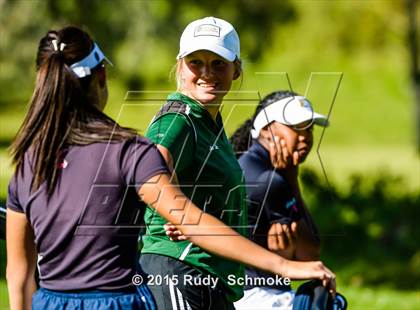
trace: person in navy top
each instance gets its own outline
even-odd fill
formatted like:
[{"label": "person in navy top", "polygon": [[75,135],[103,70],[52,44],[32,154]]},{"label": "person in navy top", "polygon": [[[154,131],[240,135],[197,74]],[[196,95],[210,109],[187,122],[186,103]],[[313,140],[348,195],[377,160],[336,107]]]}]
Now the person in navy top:
[{"label": "person in navy top", "polygon": [[[148,140],[136,134],[134,130],[122,127],[102,112],[107,100],[105,56],[86,31],[76,27],[66,27],[56,31],[51,29],[40,41],[36,61],[37,72],[34,90],[27,114],[10,148],[12,159],[16,168],[8,189],[6,224],[7,268],[6,273],[11,309],[144,309],[155,309],[154,301],[143,281],[140,267],[136,270],[138,260],[137,243],[140,226],[138,222],[147,203],[168,221],[174,224],[191,242],[212,253],[274,273],[299,279],[314,278],[322,280],[331,290],[335,290],[335,275],[319,261],[303,263],[286,260],[249,241],[214,217],[205,213],[184,196],[177,185],[172,183],[170,172],[156,147]],[[38,291],[34,275],[37,266],[39,271],[40,287]],[[255,253],[255,258],[246,254]]]},{"label": "person in navy top", "polygon": [[[247,187],[249,234],[249,238],[258,244],[286,258],[301,261],[306,261],[319,259],[320,244],[317,229],[302,199],[298,181],[298,167],[305,159],[312,147],[313,138],[312,133],[313,125],[327,126],[328,122],[326,117],[313,111],[311,105],[307,99],[295,93],[287,91],[278,91],[268,95],[259,103],[252,120],[248,120],[234,134],[231,139],[234,149],[239,156],[239,162],[243,170]],[[293,300],[293,293],[289,285],[272,281],[265,281],[262,286],[258,281],[249,281],[245,288],[245,296],[234,305],[238,309],[253,309],[258,306],[258,309],[291,309]],[[273,274],[267,273],[247,266],[246,271],[247,276],[254,279],[263,279],[276,278]],[[252,144],[248,149],[250,140]]]}]

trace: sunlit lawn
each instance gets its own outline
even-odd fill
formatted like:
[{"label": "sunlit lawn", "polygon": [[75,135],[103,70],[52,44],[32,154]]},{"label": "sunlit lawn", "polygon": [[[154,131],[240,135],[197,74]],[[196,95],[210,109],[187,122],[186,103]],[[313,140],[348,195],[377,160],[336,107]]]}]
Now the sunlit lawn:
[{"label": "sunlit lawn", "polygon": [[339,287],[339,289],[347,298],[349,305],[349,310],[355,309],[365,309],[386,310],[405,309],[410,310],[419,309],[420,305],[420,291],[407,292],[397,291],[387,289],[362,287],[358,288],[348,287]]},{"label": "sunlit lawn", "polygon": [[0,281],[0,309],[7,309],[9,308],[8,303],[8,298],[6,282],[4,278],[1,278]]}]

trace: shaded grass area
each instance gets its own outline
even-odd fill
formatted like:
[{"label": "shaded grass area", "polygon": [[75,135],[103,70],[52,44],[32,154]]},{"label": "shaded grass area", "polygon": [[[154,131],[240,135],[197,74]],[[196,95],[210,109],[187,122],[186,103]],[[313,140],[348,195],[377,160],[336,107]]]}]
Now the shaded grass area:
[{"label": "shaded grass area", "polygon": [[9,301],[8,297],[6,281],[4,277],[0,277],[0,309],[9,309]]},{"label": "shaded grass area", "polygon": [[8,298],[6,282],[5,278],[6,258],[6,250],[5,241],[0,239],[0,309],[8,309]]}]

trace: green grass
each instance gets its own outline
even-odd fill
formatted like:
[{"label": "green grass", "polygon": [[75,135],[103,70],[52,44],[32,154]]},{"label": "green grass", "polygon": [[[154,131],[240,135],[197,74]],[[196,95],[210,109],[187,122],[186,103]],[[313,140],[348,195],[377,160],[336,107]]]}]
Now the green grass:
[{"label": "green grass", "polygon": [[8,157],[6,149],[2,148],[0,148],[0,200],[5,200],[5,199],[7,195],[7,186],[10,178],[13,172],[13,170],[11,164],[10,158]]},{"label": "green grass", "polygon": [[401,310],[405,309],[408,310],[419,309],[420,303],[420,292],[416,291],[408,292],[403,292],[387,289],[363,287],[342,287],[338,286],[338,291],[342,293],[347,299],[349,305],[348,309],[355,310],[393,310],[397,309]]},{"label": "green grass", "polygon": [[26,107],[25,102],[16,102],[16,106],[6,108],[2,108],[0,116],[0,141],[4,142],[12,139],[15,135],[23,119],[24,115],[26,111]]},{"label": "green grass", "polygon": [[4,241],[0,239],[0,309],[7,309],[8,307],[8,299],[7,288],[5,278],[6,258],[6,254],[5,241]]},{"label": "green grass", "polygon": [[[411,310],[418,309],[420,305],[420,291],[402,291],[394,290],[384,287],[370,287],[343,285],[340,280],[340,275],[337,276],[337,291],[343,295],[344,295],[347,300],[349,310],[393,310],[397,309],[402,310]],[[295,290],[305,281],[292,281],[292,288]]]},{"label": "green grass", "polygon": [[9,309],[9,303],[7,289],[6,281],[4,278],[0,278],[0,309]]},{"label": "green grass", "polygon": [[328,178],[331,183],[342,188],[348,186],[352,175],[372,176],[381,173],[386,173],[401,179],[404,186],[396,189],[396,192],[407,193],[413,191],[418,191],[420,183],[420,160],[419,156],[412,147],[406,145],[396,146],[389,145],[375,146],[344,146],[328,145],[325,140],[321,145],[319,151],[319,158],[316,151],[317,147],[315,144],[312,152],[303,165],[315,169],[315,171],[322,172],[321,160]]}]

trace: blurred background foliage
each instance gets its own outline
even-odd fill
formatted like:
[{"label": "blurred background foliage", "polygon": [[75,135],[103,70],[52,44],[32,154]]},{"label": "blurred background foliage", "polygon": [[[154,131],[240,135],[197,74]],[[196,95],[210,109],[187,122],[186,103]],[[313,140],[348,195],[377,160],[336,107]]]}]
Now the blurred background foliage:
[{"label": "blurred background foliage", "polygon": [[[6,149],[21,123],[32,90],[35,73],[35,55],[39,39],[50,29],[72,24],[83,26],[91,33],[115,66],[108,69],[110,97],[106,112],[123,124],[144,132],[151,118],[175,84],[170,74],[175,62],[180,34],[188,22],[206,16],[217,16],[230,21],[240,34],[244,73],[243,80],[236,82],[226,100],[222,113],[228,135],[251,115],[259,98],[274,90],[291,89],[307,96],[321,113],[330,114],[331,128],[315,131],[316,144],[302,171],[302,181],[305,197],[320,228],[324,240],[323,259],[338,274],[340,291],[348,296],[353,309],[414,309],[420,307],[419,287],[420,271],[419,227],[420,161],[416,151],[415,98],[410,78],[410,56],[408,42],[408,20],[407,1],[296,1],[220,0],[204,1],[136,0],[114,1],[52,0],[14,1],[0,0],[0,205],[4,206],[8,180],[13,172]],[[0,284],[0,308],[7,306],[4,279]],[[0,274],[4,276],[4,243],[0,243],[1,251]],[[415,0],[416,17],[420,16],[420,4]]]},{"label": "blurred background foliage", "polygon": [[[21,85],[17,85],[16,80],[21,79],[33,63],[34,52],[38,42],[33,38],[39,38],[51,27],[69,24],[83,25],[92,33],[103,49],[116,64],[115,73],[125,86],[130,89],[141,90],[145,85],[167,84],[168,68],[174,64],[174,52],[179,40],[180,33],[186,24],[200,16],[206,16],[210,11],[213,15],[223,17],[233,23],[237,29],[241,29],[241,45],[250,61],[260,60],[267,41],[270,42],[276,25],[296,19],[296,13],[292,5],[287,1],[273,1],[273,5],[267,5],[263,2],[252,0],[236,0],[226,1],[222,0],[202,1],[198,6],[195,1],[110,1],[85,1],[81,0],[67,1],[27,1],[9,2],[4,0],[0,2],[1,8],[2,43],[0,48],[2,70],[7,70],[8,74],[1,77],[2,84],[11,87],[11,92],[6,96],[2,96],[2,100],[13,100],[21,95]],[[9,57],[13,54],[13,60]]]}]

